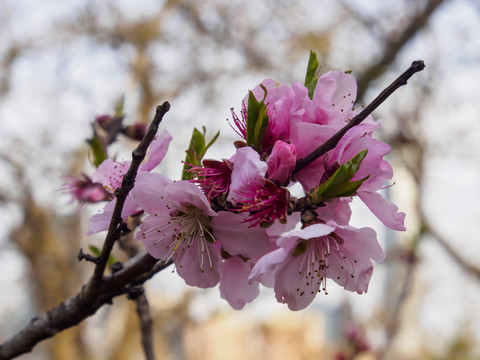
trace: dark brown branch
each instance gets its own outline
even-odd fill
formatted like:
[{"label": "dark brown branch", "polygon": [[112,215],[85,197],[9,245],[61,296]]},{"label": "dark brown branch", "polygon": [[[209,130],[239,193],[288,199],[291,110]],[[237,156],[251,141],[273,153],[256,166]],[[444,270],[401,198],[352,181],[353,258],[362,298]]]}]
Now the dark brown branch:
[{"label": "dark brown branch", "polygon": [[98,258],[98,263],[95,268],[91,281],[87,285],[87,294],[91,287],[95,288],[99,286],[106,267],[107,262],[115,242],[119,237],[119,228],[122,222],[121,213],[128,194],[134,186],[136,175],[139,167],[141,163],[145,158],[148,147],[153,140],[158,130],[158,127],[163,117],[170,108],[169,102],[164,102],[161,106],[157,106],[155,116],[144,137],[138,146],[132,153],[132,161],[129,168],[122,181],[121,187],[115,190],[116,202],[106,238],[101,252]]},{"label": "dark brown branch", "polygon": [[107,277],[97,291],[91,296],[86,297],[83,291],[61,303],[61,304],[42,315],[34,318],[19,332],[11,338],[0,345],[0,360],[11,359],[24,353],[30,352],[37,343],[53,336],[59,332],[66,329],[77,325],[88,317],[92,315],[101,307],[106,304],[111,304],[114,297],[127,293],[132,286],[142,284],[158,272],[164,269],[172,263],[170,262],[165,264],[153,258],[148,254],[139,254],[133,259],[125,264],[125,268]]},{"label": "dark brown branch", "polygon": [[148,301],[144,291],[136,298],[136,309],[140,323],[141,337],[142,341],[142,345],[145,355],[145,360],[155,360],[154,342],[153,335],[153,321],[150,313],[150,309]]},{"label": "dark brown branch", "polygon": [[[142,284],[149,279],[156,273],[171,264],[160,262],[149,255],[138,256],[128,262],[125,268],[107,277],[103,277],[107,262],[115,242],[121,236],[122,224],[121,214],[127,195],[134,185],[138,169],[146,154],[148,147],[153,140],[157,132],[159,124],[170,107],[169,102],[165,103],[157,107],[155,116],[143,139],[133,152],[131,165],[124,177],[120,188],[115,190],[116,202],[109,228],[101,253],[95,260],[94,273],[88,282],[77,295],[63,302],[43,315],[32,319],[26,327],[7,341],[0,345],[0,360],[9,359],[30,351],[39,342],[54,335],[63,330],[76,325],[93,314],[102,306],[106,304],[111,304],[114,297],[128,292],[132,286]],[[81,259],[86,257],[80,252]]]},{"label": "dark brown branch", "polygon": [[407,84],[408,79],[416,73],[424,69],[425,66],[423,61],[419,60],[413,62],[409,68],[384,90],[367,106],[345,126],[324,143],[304,158],[299,159],[292,174],[294,175],[324,154],[335,147],[339,141],[345,134],[349,130],[353,127],[359,124],[381,104],[395,91],[400,87]]}]

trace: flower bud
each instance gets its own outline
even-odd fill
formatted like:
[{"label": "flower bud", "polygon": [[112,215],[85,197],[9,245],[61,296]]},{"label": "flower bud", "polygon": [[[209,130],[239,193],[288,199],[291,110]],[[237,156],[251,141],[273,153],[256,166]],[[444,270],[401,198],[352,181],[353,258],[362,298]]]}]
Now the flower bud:
[{"label": "flower bud", "polygon": [[276,181],[281,184],[286,183],[295,167],[296,161],[296,150],[294,145],[288,144],[280,140],[277,140],[272,150],[271,154],[267,160],[268,170],[267,174],[267,178]]}]

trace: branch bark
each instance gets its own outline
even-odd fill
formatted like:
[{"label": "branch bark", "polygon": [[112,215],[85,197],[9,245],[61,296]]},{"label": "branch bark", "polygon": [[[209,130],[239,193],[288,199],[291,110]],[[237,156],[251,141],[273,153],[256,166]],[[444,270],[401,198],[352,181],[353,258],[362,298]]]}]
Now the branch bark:
[{"label": "branch bark", "polygon": [[142,344],[144,351],[146,360],[155,360],[154,342],[153,337],[153,321],[150,313],[150,309],[148,301],[145,292],[143,291],[136,300],[136,310],[139,318],[141,334]]},{"label": "branch bark", "polygon": [[429,233],[442,247],[461,268],[473,275],[480,281],[480,268],[476,267],[465,260],[462,255],[460,255],[450,243],[449,241],[444,238],[441,234],[436,231],[432,227],[428,225],[425,225],[426,229],[426,233]]},{"label": "branch bark", "polygon": [[108,259],[116,241],[120,237],[122,220],[121,214],[127,195],[133,187],[139,166],[144,159],[149,145],[153,140],[157,132],[159,124],[171,106],[166,102],[157,107],[155,116],[143,139],[132,153],[132,161],[129,169],[124,177],[120,188],[115,190],[116,202],[109,228],[101,253],[96,260],[93,275],[87,283],[78,294],[70,298],[38,317],[33,318],[23,329],[7,341],[0,345],[0,360],[9,359],[32,350],[37,343],[53,336],[63,330],[74,326],[93,314],[101,307],[106,304],[111,304],[114,297],[127,293],[132,286],[142,284],[170,264],[161,262],[147,254],[141,254],[128,261],[125,268],[107,277],[104,274]]},{"label": "branch bark", "polygon": [[31,351],[36,344],[45,339],[52,337],[59,332],[66,329],[77,325],[88,317],[94,314],[101,307],[106,304],[112,304],[113,298],[123,294],[128,293],[130,288],[137,285],[142,284],[149,279],[155,274],[169,266],[172,262],[164,263],[151,257],[148,253],[143,253],[138,255],[126,264],[125,268],[107,277],[97,291],[86,296],[85,292],[81,291],[73,297],[68,299],[39,317],[33,318],[24,328],[11,338],[0,345],[0,360],[7,360]]},{"label": "branch bark", "polygon": [[120,226],[122,222],[121,213],[128,194],[134,186],[135,180],[139,166],[144,159],[149,145],[153,140],[158,130],[159,125],[163,117],[170,108],[169,102],[164,102],[161,106],[157,106],[156,114],[145,135],[137,147],[132,153],[132,160],[129,168],[122,181],[121,187],[115,190],[116,202],[112,217],[102,250],[98,258],[98,262],[95,267],[93,275],[87,286],[86,293],[88,294],[91,288],[95,289],[100,285],[106,266],[109,257],[115,242],[119,238],[120,232]]}]

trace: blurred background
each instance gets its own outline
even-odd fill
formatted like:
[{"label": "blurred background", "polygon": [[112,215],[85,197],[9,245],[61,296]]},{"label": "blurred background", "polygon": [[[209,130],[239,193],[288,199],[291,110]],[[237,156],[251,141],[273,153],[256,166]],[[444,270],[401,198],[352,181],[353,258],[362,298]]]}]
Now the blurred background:
[{"label": "blurred background", "polygon": [[[146,292],[154,322],[155,347],[159,359],[181,360],[291,359],[480,359],[480,36],[480,3],[476,0],[329,0],[228,0],[170,0],[66,1],[0,0],[0,343],[9,338],[33,317],[77,293],[92,272],[92,264],[77,261],[78,248],[102,244],[102,236],[86,237],[86,222],[99,207],[76,209],[60,191],[63,175],[91,173],[86,141],[92,134],[91,123],[97,115],[110,113],[123,95],[127,123],[149,123],[157,106],[167,99],[172,105],[161,126],[175,136],[159,171],[173,178],[179,179],[184,155],[193,127],[207,127],[207,138],[220,129],[220,138],[207,154],[210,158],[227,158],[235,151],[232,142],[238,138],[226,121],[233,106],[239,114],[242,97],[265,77],[288,83],[303,81],[310,48],[318,53],[322,70],[352,70],[359,86],[356,106],[368,103],[415,60],[422,59],[427,65],[373,114],[384,124],[376,135],[394,148],[388,159],[394,167],[394,178],[386,193],[406,214],[407,231],[399,234],[387,230],[359,204],[354,211],[353,226],[374,226],[387,257],[383,264],[377,264],[367,295],[350,294],[330,282],[328,295],[320,294],[305,311],[293,312],[276,302],[272,290],[263,289],[258,299],[241,311],[234,311],[219,296],[218,288],[204,290],[187,287],[169,268],[147,283]],[[143,359],[135,303],[122,297],[80,325],[40,344],[21,359]],[[127,159],[135,142],[123,139],[112,150],[117,159]]]}]

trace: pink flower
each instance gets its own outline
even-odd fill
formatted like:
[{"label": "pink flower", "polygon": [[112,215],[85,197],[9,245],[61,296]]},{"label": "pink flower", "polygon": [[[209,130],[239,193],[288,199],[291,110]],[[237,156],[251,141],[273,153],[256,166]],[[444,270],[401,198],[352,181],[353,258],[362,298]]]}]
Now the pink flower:
[{"label": "pink flower", "polygon": [[[398,211],[397,207],[376,192],[394,175],[391,166],[384,158],[391,150],[388,145],[372,137],[372,132],[380,126],[380,122],[368,122],[354,127],[345,134],[334,149],[310,164],[304,169],[295,175],[307,192],[327,180],[340,165],[345,163],[364,150],[368,151],[352,181],[359,180],[368,176],[367,180],[358,189],[357,194],[375,215],[387,226],[395,230],[405,230],[404,223],[405,214]],[[308,123],[299,123],[292,128],[292,144],[296,147],[299,158],[306,156],[320,144],[324,142],[336,132],[335,128],[327,125],[320,125]]]},{"label": "pink flower", "polygon": [[245,147],[237,150],[234,164],[232,172],[232,181],[230,187],[230,191],[227,199],[234,204],[236,211],[243,212],[249,212],[250,214],[246,221],[251,222],[251,226],[255,226],[265,223],[273,223],[275,220],[284,221],[287,213],[289,197],[289,191],[282,187],[278,187],[272,182],[264,178],[267,168],[267,164],[260,160],[259,154],[253,149],[249,147]]},{"label": "pink flower", "polygon": [[368,149],[367,155],[363,160],[359,170],[352,180],[357,180],[369,176],[369,177],[360,187],[357,192],[358,196],[367,206],[374,215],[388,227],[392,229],[401,231],[405,230],[404,222],[405,214],[402,212],[398,212],[398,207],[393,204],[384,198],[377,191],[389,180],[393,177],[393,171],[391,166],[384,158],[391,150],[390,146],[378,140],[371,137],[372,132],[381,124],[379,122],[374,124],[362,124],[355,127],[348,132],[339,142],[336,148],[333,150],[329,160],[330,164],[334,162],[343,162],[354,156],[364,149]]},{"label": "pink flower", "polygon": [[166,261],[173,259],[178,273],[187,284],[204,288],[215,286],[219,280],[218,266],[219,262],[219,251],[215,246],[216,241],[210,224],[211,220],[216,214],[210,207],[209,202],[198,187],[188,181],[181,181],[173,182],[160,174],[144,172],[137,175],[136,186],[132,190],[132,194],[135,200],[149,216],[144,219],[137,234],[137,239],[142,240],[147,250],[153,257]]},{"label": "pink flower", "polygon": [[209,160],[203,160],[203,167],[192,166],[189,171],[195,174],[197,178],[192,181],[197,183],[206,195],[209,200],[223,194],[227,195],[230,186],[233,164],[230,160],[223,159],[223,161]]},{"label": "pink flower", "polygon": [[[130,165],[130,161],[114,161],[110,159],[106,159],[101,163],[92,176],[93,182],[101,183],[108,192],[113,195],[115,189],[119,188]],[[146,159],[139,167],[138,173],[150,171],[160,163],[168,150],[168,146],[173,137],[165,130],[158,134],[151,144],[147,153]],[[115,205],[115,199],[106,204],[102,212],[94,215],[90,219],[87,235],[91,235],[108,229]],[[141,212],[142,208],[137,205],[129,193],[126,199],[121,215],[123,220],[127,217]]]},{"label": "pink flower", "polygon": [[80,207],[87,203],[93,203],[108,200],[111,198],[111,194],[105,190],[102,184],[93,182],[89,177],[83,174],[81,177],[67,176],[65,178],[65,184],[59,189],[63,192],[67,193],[71,195],[71,202],[77,201]]},{"label": "pink flower", "polygon": [[208,200],[199,188],[189,181],[181,181],[173,182],[160,174],[143,172],[138,174],[136,184],[132,192],[134,199],[144,210],[148,215],[142,223],[136,239],[142,240],[148,252],[154,257],[164,261],[173,260],[178,273],[185,281],[189,285],[205,288],[215,286],[220,279],[219,267],[220,261],[220,246],[231,255],[240,255],[246,257],[264,254],[268,248],[268,238],[263,229],[249,229],[247,225],[242,223],[243,217],[224,211],[217,213],[212,210]]},{"label": "pink flower", "polygon": [[296,150],[294,146],[286,143],[280,140],[278,140],[275,144],[270,155],[267,160],[268,170],[267,177],[271,180],[275,181],[280,184],[284,184],[289,182],[289,178],[296,164]]},{"label": "pink flower", "polygon": [[[311,101],[308,97],[308,91],[302,83],[295,83],[290,87],[284,84],[280,84],[271,79],[267,79],[255,87],[252,92],[257,100],[261,101],[265,97],[265,104],[267,105],[267,113],[269,123],[262,144],[262,152],[269,153],[278,139],[288,143],[290,136],[290,127],[295,123],[301,121],[305,110],[306,104]],[[243,138],[246,139],[246,118],[248,102],[248,95],[243,99],[242,106],[241,119],[232,111],[233,120],[236,127],[235,131]],[[267,90],[266,95],[264,90],[262,86]]]},{"label": "pink flower", "polygon": [[358,112],[353,109],[354,103],[356,99],[357,89],[357,85],[353,76],[344,72],[338,71],[331,71],[322,75],[318,80],[313,97],[313,109],[310,109],[310,115],[315,115],[309,119],[304,117],[304,121],[333,126],[338,129],[342,127],[354,117]]},{"label": "pink flower", "polygon": [[326,292],[326,278],[332,279],[347,290],[362,293],[366,292],[373,270],[371,259],[381,263],[384,258],[383,252],[377,241],[375,231],[369,228],[356,229],[347,225],[339,225],[331,220],[325,224],[314,224],[299,230],[292,230],[277,241],[280,248],[266,255],[260,259],[252,270],[250,278],[255,279],[267,272],[275,272],[275,281],[274,288],[278,302],[286,303],[291,310],[301,310],[308,306],[313,300],[318,292],[322,290]]}]

